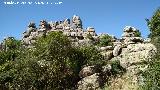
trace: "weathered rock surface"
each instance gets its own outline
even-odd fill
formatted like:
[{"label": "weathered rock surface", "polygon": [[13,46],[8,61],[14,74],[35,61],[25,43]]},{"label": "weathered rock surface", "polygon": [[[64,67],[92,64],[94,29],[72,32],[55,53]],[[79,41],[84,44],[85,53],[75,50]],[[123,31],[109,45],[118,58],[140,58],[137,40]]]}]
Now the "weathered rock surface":
[{"label": "weathered rock surface", "polygon": [[109,51],[104,51],[100,53],[104,56],[105,60],[109,60],[114,57],[113,55],[113,51],[111,50]]},{"label": "weathered rock surface", "polygon": [[[35,42],[31,39],[36,39],[38,37],[42,37],[40,36],[46,35],[50,32],[57,31],[62,31],[64,35],[68,36],[68,37],[72,39],[70,40],[74,42],[76,41],[77,43],[79,41],[79,43],[80,44],[84,44],[84,45],[87,43],[80,43],[83,42],[79,40],[84,40],[84,42],[86,42],[90,44],[91,43],[92,45],[92,42],[87,42],[87,40],[85,41],[86,36],[89,34],[94,38],[96,35],[97,37],[97,35],[94,28],[92,27],[88,27],[87,30],[83,28],[82,22],[79,16],[74,15],[71,20],[69,19],[61,20],[63,21],[48,22],[45,20],[41,20],[40,23],[39,27],[37,29],[35,23],[31,22],[31,24],[30,22],[27,29],[23,34],[22,42],[26,45],[28,45],[28,46],[33,44]],[[31,42],[32,41],[34,42]]]},{"label": "weathered rock surface", "polygon": [[116,45],[113,51],[113,55],[115,56],[118,56],[121,52],[121,48],[122,46],[121,45],[117,45],[117,47]]},{"label": "weathered rock surface", "polygon": [[99,78],[99,73],[96,73],[92,75],[84,78],[78,82],[78,90],[97,90],[100,86],[100,82],[102,81],[100,77]]},{"label": "weathered rock surface", "polygon": [[113,46],[106,46],[104,47],[100,47],[100,51],[104,51],[113,50]]},{"label": "weathered rock surface", "polygon": [[[127,72],[121,77],[113,80],[110,82],[113,82],[110,87],[110,88],[114,89],[113,88],[117,87],[118,88],[115,89],[118,90],[116,89],[119,88],[117,89],[119,90],[120,87],[119,87],[116,86],[121,86],[121,88],[121,90],[137,90],[138,86],[143,80],[142,75],[141,77],[140,72],[145,70],[147,67],[147,62],[151,60],[151,58],[155,55],[156,51],[156,49],[154,45],[150,43],[144,44],[146,43],[141,43],[137,44],[131,44],[126,47],[128,48],[122,48],[122,51],[120,55],[111,59],[111,61],[118,60],[119,60],[122,67],[126,69]],[[118,82],[115,84],[113,83]],[[123,83],[125,84],[122,84]]]},{"label": "weathered rock surface", "polygon": [[124,29],[122,36],[122,39],[123,43],[127,44],[127,45],[131,44],[142,43],[144,41],[143,38],[139,37],[136,36],[136,32],[139,32],[139,30],[135,28],[130,26],[126,26]]}]

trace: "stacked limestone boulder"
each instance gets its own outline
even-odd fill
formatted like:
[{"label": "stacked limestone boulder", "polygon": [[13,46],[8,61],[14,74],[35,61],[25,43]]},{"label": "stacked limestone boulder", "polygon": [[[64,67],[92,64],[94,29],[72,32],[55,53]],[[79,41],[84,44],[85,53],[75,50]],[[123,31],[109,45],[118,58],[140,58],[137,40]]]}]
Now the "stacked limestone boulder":
[{"label": "stacked limestone boulder", "polygon": [[35,42],[33,41],[36,37],[38,34],[37,29],[35,23],[31,22],[30,22],[27,29],[23,34],[23,36],[22,40],[25,45],[29,45],[33,43]]},{"label": "stacked limestone boulder", "polygon": [[[119,61],[121,66],[126,69],[126,72],[122,77],[114,79],[111,81],[112,83],[110,87],[111,90],[119,90],[121,87],[121,90],[136,90],[138,89],[138,85],[142,84],[143,80],[143,79],[140,73],[141,72],[147,69],[147,62],[151,60],[151,58],[155,55],[156,51],[156,47],[152,44],[151,44],[149,40],[144,40],[140,37],[136,37],[135,35],[136,29],[133,27],[128,26],[124,29],[124,33],[122,34],[122,38],[120,43],[116,45],[113,52],[114,56],[111,60],[112,61]],[[114,54],[115,53],[117,54]]]},{"label": "stacked limestone boulder", "polygon": [[134,44],[140,42],[140,43],[144,41],[143,40],[141,37],[137,36],[136,37],[136,32],[137,32],[139,31],[135,28],[130,26],[126,26],[124,29],[124,31],[122,35],[122,39],[123,43],[128,45],[129,44]]},{"label": "stacked limestone boulder", "polygon": [[[97,36],[97,35],[94,28],[92,27],[88,27],[87,29],[83,29],[83,27],[82,22],[79,16],[74,15],[72,18],[72,20],[68,19],[62,20],[63,21],[48,22],[44,20],[41,20],[40,23],[39,27],[37,29],[35,23],[31,22],[31,24],[30,22],[27,29],[23,34],[23,38],[22,40],[24,44],[29,46],[33,44],[34,43],[36,38],[41,36],[46,35],[50,32],[58,31],[62,31],[64,35],[68,36],[69,37],[71,41],[78,43],[81,43],[83,40],[85,43],[87,34],[91,34],[93,37]],[[78,41],[81,40],[80,42]]]}]

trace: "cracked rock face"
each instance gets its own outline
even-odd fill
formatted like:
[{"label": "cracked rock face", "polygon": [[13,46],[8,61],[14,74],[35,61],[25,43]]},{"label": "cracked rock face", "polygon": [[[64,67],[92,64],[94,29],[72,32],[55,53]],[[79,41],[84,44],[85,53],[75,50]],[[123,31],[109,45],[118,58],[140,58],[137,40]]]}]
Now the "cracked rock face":
[{"label": "cracked rock face", "polygon": [[[149,43],[145,44],[147,43],[141,43],[137,44],[131,44],[126,47],[127,48],[122,48],[122,50],[121,54],[111,59],[111,61],[118,60],[120,61],[120,65],[124,68],[126,68],[126,72],[124,76],[123,74],[123,77],[119,78],[119,81],[117,78],[118,82],[117,85],[121,85],[122,87],[122,89],[120,90],[126,90],[127,87],[128,89],[129,90],[137,90],[138,84],[141,84],[143,81],[143,79],[141,75],[140,76],[140,72],[146,70],[148,66],[147,63],[147,62],[151,60],[151,58],[155,55],[156,51],[156,47],[153,44]],[[121,81],[126,82],[124,83],[129,85],[127,85],[121,84]],[[133,87],[132,89],[129,87]],[[114,87],[113,85],[112,87]]]},{"label": "cracked rock face", "polygon": [[128,48],[122,48],[122,51],[120,55],[116,57],[112,58],[115,59],[120,60],[120,62],[122,65],[123,66],[126,68],[137,63],[146,62],[150,60],[155,54],[156,53],[156,49],[154,45],[149,43],[147,44],[131,44],[126,47]]}]

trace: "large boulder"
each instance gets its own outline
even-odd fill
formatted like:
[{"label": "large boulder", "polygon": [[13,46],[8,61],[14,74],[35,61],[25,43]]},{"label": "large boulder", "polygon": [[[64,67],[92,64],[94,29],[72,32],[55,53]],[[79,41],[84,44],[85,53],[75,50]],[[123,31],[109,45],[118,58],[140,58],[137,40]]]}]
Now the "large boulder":
[{"label": "large boulder", "polygon": [[120,62],[122,65],[123,66],[127,68],[128,67],[137,63],[148,62],[148,60],[152,60],[150,59],[155,55],[156,49],[154,45],[149,43],[148,44],[144,44],[138,43],[140,44],[131,44],[126,47],[128,48],[122,48],[122,50],[121,55],[120,55],[112,59],[116,59],[121,61]]},{"label": "large boulder", "polygon": [[117,45],[117,47],[116,45],[113,51],[113,55],[115,56],[118,56],[119,55],[121,51],[121,47],[123,47],[121,45]]},{"label": "large boulder", "polygon": [[107,46],[103,47],[100,47],[100,51],[102,51],[113,50],[113,46]]},{"label": "large boulder", "polygon": [[113,51],[111,50],[107,51],[105,51],[101,52],[101,53],[104,57],[105,60],[109,60],[114,57],[113,55]]}]

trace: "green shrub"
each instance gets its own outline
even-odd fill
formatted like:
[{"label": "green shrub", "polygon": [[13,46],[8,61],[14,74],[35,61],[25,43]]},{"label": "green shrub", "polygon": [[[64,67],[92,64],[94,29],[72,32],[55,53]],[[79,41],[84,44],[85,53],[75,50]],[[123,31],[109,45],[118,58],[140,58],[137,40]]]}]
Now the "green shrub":
[{"label": "green shrub", "polygon": [[137,37],[141,37],[141,33],[138,29],[135,33],[136,38]]},{"label": "green shrub", "polygon": [[112,42],[113,38],[109,35],[107,34],[102,35],[99,39],[100,39],[98,43],[99,46],[112,46],[114,44]]},{"label": "green shrub", "polygon": [[150,33],[149,37],[151,38],[151,42],[156,46],[157,50],[157,52],[154,58],[153,57],[149,63],[148,61],[148,65],[149,65],[147,70],[142,73],[142,74],[144,78],[144,85],[142,86],[144,90],[159,90],[160,88],[160,9],[158,9],[154,14],[150,20],[146,20],[148,21],[148,26],[150,30],[151,33]]},{"label": "green shrub", "polygon": [[[0,68],[0,88],[10,89],[21,90],[29,90],[27,89],[36,90],[52,90],[75,89],[77,82],[80,80],[79,73],[82,67],[88,65],[102,65],[103,59],[103,58],[94,46],[88,47],[73,47],[71,44],[70,40],[60,32],[52,32],[45,36],[38,38],[36,42],[34,43],[34,47],[32,48],[22,48],[18,49],[16,48],[14,49],[19,51],[19,54],[15,57],[14,61],[12,60],[8,62],[6,61],[5,63],[1,63]],[[0,58],[6,59],[7,58],[3,55],[6,51],[2,51],[0,54]],[[7,51],[11,50],[11,48],[10,47]]]},{"label": "green shrub", "polygon": [[110,62],[111,66],[111,73],[114,77],[115,76],[119,74],[123,74],[126,70],[120,65],[120,61],[118,60],[114,60],[116,61],[112,61]]},{"label": "green shrub", "polygon": [[150,30],[151,33],[149,35],[150,38],[157,37],[155,36],[160,36],[160,7],[159,10],[158,8],[154,14],[151,19],[146,19],[148,24],[148,26]]},{"label": "green shrub", "polygon": [[81,47],[80,50],[81,54],[82,52],[82,57],[83,63],[82,61],[83,65],[91,66],[89,65],[103,65],[104,63],[104,61],[102,60],[104,60],[102,55],[100,53],[94,46],[89,46],[91,47]]}]

